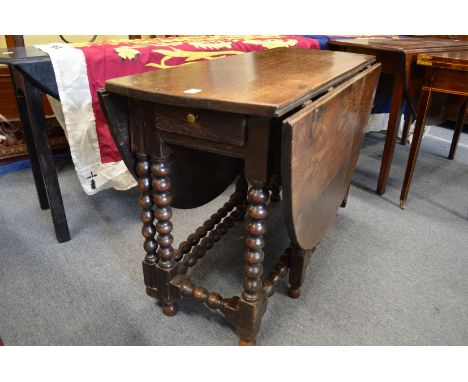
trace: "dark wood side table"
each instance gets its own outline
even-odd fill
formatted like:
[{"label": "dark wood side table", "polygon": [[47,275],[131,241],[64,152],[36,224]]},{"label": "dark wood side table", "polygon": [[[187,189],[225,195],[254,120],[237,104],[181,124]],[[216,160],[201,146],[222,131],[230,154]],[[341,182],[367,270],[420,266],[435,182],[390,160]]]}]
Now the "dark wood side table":
[{"label": "dark wood side table", "polygon": [[65,242],[70,240],[70,235],[55,167],[49,142],[46,131],[46,124],[42,100],[42,95],[47,94],[59,100],[58,90],[52,65],[48,55],[36,48],[30,47],[0,49],[0,64],[5,64],[9,66],[19,111],[24,130],[28,153],[41,209],[50,209],[58,242]]},{"label": "dark wood side table", "polygon": [[466,113],[468,96],[468,51],[454,51],[450,52],[446,52],[426,54],[421,54],[417,56],[417,64],[425,67],[424,83],[419,103],[413,140],[410,151],[404,180],[400,197],[400,206],[403,210],[405,206],[423,134],[426,116],[431,103],[431,97],[433,93],[444,93],[460,95],[465,98],[459,112],[455,128],[454,135],[448,157],[450,159],[454,158],[464,122]]},{"label": "dark wood side table", "polygon": [[[328,41],[330,48],[335,50],[374,55],[382,65],[382,73],[394,76],[390,113],[383,155],[376,192],[380,195],[384,194],[391,166],[398,130],[400,123],[404,98],[408,101],[408,106],[415,111],[419,95],[422,72],[416,65],[416,58],[418,54],[428,52],[436,52],[468,49],[468,42],[429,38],[393,38],[388,39],[341,39]],[[407,135],[411,119],[407,117],[402,142],[404,142]]]},{"label": "dark wood side table", "polygon": [[[158,300],[165,314],[172,317],[176,312],[176,302],[182,298],[190,297],[214,310],[219,310],[237,330],[241,344],[254,344],[267,303],[279,282],[289,271],[290,297],[298,298],[306,267],[314,248],[325,235],[346,195],[360,150],[378,79],[380,67],[372,56],[326,51],[280,48],[208,61],[106,81],[106,90],[100,91],[100,102],[116,141],[127,142],[127,147],[118,145],[129,168],[134,168],[140,191],[145,255],[143,271],[147,293]],[[220,294],[195,285],[187,273],[237,221],[243,220],[247,213],[244,254],[239,256],[244,268],[243,288],[239,296],[223,298]],[[225,158],[240,164],[241,171],[235,191],[229,201],[191,234],[177,248],[173,248],[171,205],[183,205],[187,208],[212,199],[223,190],[213,190],[212,183],[227,184],[213,171],[206,171],[201,160],[206,153],[214,156],[213,161],[218,162]],[[292,242],[267,279],[262,279],[266,225],[270,187],[277,200],[278,189],[270,183],[280,162],[285,220]],[[228,169],[219,168],[219,174],[231,172],[237,168],[232,164]],[[183,170],[188,166],[198,171],[199,177]],[[209,190],[210,196],[201,191],[195,199],[192,195],[194,190]],[[185,183],[188,176],[192,182]]]}]

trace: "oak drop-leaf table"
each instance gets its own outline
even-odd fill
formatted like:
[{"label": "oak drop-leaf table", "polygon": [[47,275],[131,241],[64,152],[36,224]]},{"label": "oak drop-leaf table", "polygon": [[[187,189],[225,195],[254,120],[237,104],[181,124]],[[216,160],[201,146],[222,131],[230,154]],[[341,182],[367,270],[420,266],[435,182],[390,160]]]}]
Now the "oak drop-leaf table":
[{"label": "oak drop-leaf table", "polygon": [[[143,271],[147,294],[157,299],[166,315],[175,315],[178,299],[190,297],[214,310],[219,310],[237,330],[241,344],[254,344],[269,297],[273,294],[280,280],[289,273],[290,297],[299,297],[299,291],[310,256],[331,225],[340,206],[345,200],[362,142],[379,76],[380,64],[376,64],[373,56],[339,52],[278,48],[181,66],[162,71],[152,72],[109,80],[99,94],[101,105],[123,159],[138,180],[145,253]],[[219,294],[195,285],[187,273],[236,222],[244,220],[245,215],[245,252],[238,258],[243,264],[243,288],[239,296],[224,298]],[[191,208],[205,204],[220,194],[237,177],[236,189],[228,201],[176,248],[172,247],[172,207]],[[284,214],[291,243],[266,279],[262,279],[264,254],[263,250],[270,194],[272,202],[280,199],[281,186]]]}]

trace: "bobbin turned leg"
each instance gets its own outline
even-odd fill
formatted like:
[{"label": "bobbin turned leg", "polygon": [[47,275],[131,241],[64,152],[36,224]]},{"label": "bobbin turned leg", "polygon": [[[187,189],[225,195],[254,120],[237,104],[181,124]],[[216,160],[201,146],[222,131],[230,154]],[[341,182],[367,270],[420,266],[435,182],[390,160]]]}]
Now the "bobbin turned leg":
[{"label": "bobbin turned leg", "polygon": [[157,244],[154,238],[155,234],[152,194],[151,176],[150,169],[150,164],[148,156],[142,153],[136,154],[138,160],[136,170],[139,177],[138,182],[138,187],[141,193],[139,201],[142,211],[140,215],[140,219],[143,224],[142,233],[145,239],[144,244],[144,249],[146,254],[142,264],[143,266],[144,281],[146,286],[147,293],[152,297],[156,297],[155,267],[158,260],[156,253],[157,248]]},{"label": "bobbin turned leg", "polygon": [[173,226],[170,220],[172,216],[172,210],[170,206],[172,199],[170,191],[171,187],[170,170],[168,163],[168,156],[165,155],[160,157],[154,156],[151,157],[152,161],[151,170],[152,176],[153,202],[156,207],[154,211],[155,217],[157,221],[155,228],[158,234],[156,239],[158,246],[157,255],[159,260],[155,268],[155,277],[158,301],[162,308],[164,314],[168,316],[172,316],[176,314],[176,310],[175,301],[178,295],[178,291],[169,282],[178,274],[178,267],[174,257],[174,250],[172,246],[173,240],[171,233]]},{"label": "bobbin turned leg", "polygon": [[288,291],[289,297],[294,298],[298,298],[300,295],[300,288],[303,283],[307,267],[310,261],[311,256],[315,249],[309,250],[304,250],[296,246],[291,245],[289,255],[289,262],[290,266],[289,279],[290,287]]},{"label": "bobbin turned leg", "polygon": [[262,264],[264,257],[263,249],[264,245],[264,240],[263,236],[266,231],[266,227],[265,220],[268,214],[266,203],[269,196],[267,189],[263,185],[254,186],[249,190],[247,199],[249,203],[247,210],[248,218],[246,224],[246,229],[247,235],[245,240],[246,248],[244,259],[245,259],[243,288],[242,296],[239,301],[239,307],[237,324],[240,345],[255,345],[256,341],[256,335],[259,329],[261,320],[266,308],[267,302],[267,298],[266,294],[262,288],[262,282],[261,277],[263,272],[263,268]]}]

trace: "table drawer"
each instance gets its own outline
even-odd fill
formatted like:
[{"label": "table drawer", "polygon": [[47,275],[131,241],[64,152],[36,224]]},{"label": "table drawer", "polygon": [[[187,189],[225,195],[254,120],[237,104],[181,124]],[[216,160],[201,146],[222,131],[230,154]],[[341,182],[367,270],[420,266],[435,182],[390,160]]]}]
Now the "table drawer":
[{"label": "table drawer", "polygon": [[244,146],[246,139],[246,120],[245,116],[238,114],[196,109],[183,108],[160,105],[156,105],[154,109],[154,120],[156,128],[159,130],[176,134],[182,135],[239,146]]}]

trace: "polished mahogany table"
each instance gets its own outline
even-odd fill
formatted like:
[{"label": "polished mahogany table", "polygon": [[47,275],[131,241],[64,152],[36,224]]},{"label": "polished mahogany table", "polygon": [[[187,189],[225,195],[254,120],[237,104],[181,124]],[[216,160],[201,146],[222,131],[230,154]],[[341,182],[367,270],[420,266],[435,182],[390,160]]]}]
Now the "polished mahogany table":
[{"label": "polished mahogany table", "polygon": [[414,136],[410,150],[405,176],[400,197],[400,206],[403,210],[405,206],[423,134],[426,117],[431,104],[431,98],[433,93],[445,93],[458,95],[465,98],[459,111],[453,138],[448,157],[450,160],[454,158],[459,140],[463,127],[466,113],[468,96],[468,50],[463,51],[455,51],[426,54],[421,54],[417,56],[417,64],[425,67],[424,86],[423,84],[416,121]]},{"label": "polished mahogany table", "polygon": [[405,38],[375,39],[345,39],[329,40],[330,49],[349,52],[374,55],[382,65],[382,74],[388,74],[394,77],[392,91],[391,106],[384,149],[376,192],[380,195],[384,194],[390,171],[397,136],[401,118],[403,102],[406,98],[409,109],[401,142],[405,143],[411,121],[410,112],[415,116],[418,102],[423,72],[416,64],[417,55],[423,53],[463,50],[468,50],[468,41],[460,41],[432,38]]},{"label": "polished mahogany table", "polygon": [[[279,281],[289,273],[289,296],[297,298],[311,254],[331,225],[340,206],[345,201],[353,172],[359,154],[381,67],[372,56],[326,51],[278,48],[110,80],[99,94],[102,108],[123,158],[138,180],[145,253],[143,271],[147,294],[157,299],[166,315],[171,316],[176,313],[176,304],[179,299],[190,297],[214,310],[219,310],[237,330],[241,344],[254,344],[269,297],[274,293]],[[220,294],[195,285],[187,273],[237,221],[243,220],[246,213],[245,250],[238,258],[244,273],[242,293],[238,296],[223,298]],[[172,207],[190,208],[204,204],[218,196],[237,177],[236,190],[228,201],[176,248],[172,247]],[[266,225],[270,192],[274,201],[278,199],[281,186],[285,220],[291,243],[268,277],[262,280]]]}]

